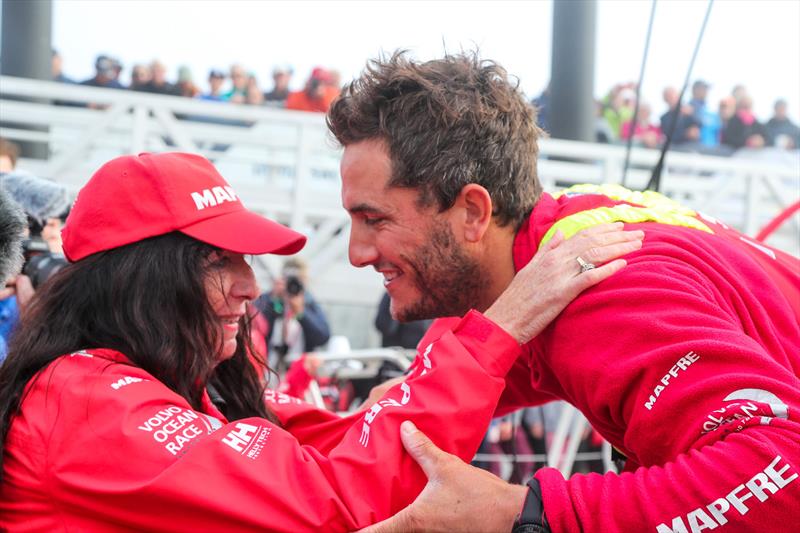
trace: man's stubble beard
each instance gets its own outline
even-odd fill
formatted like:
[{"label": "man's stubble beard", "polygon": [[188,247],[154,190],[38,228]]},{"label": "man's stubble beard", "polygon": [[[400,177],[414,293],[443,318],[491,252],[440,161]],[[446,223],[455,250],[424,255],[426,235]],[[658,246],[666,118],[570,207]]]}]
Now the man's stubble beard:
[{"label": "man's stubble beard", "polygon": [[[488,286],[487,276],[477,261],[468,255],[457,242],[451,228],[443,221],[434,224],[428,236],[428,242],[411,256],[401,256],[412,269],[420,298],[397,311],[396,321],[404,322],[450,316],[462,316],[469,310],[478,306],[482,299],[482,293]],[[396,308],[392,304],[393,316]]]}]

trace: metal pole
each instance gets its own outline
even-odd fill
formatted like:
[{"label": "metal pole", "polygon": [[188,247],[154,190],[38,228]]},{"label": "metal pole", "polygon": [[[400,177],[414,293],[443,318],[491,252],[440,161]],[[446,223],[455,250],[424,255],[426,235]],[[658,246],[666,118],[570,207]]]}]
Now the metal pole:
[{"label": "metal pole", "polygon": [[594,67],[596,22],[596,12],[597,6],[595,0],[555,0],[553,7],[553,27],[550,96],[550,135],[555,138],[595,142]]},{"label": "metal pole", "polygon": [[[0,46],[0,73],[5,75],[44,80],[51,80],[51,54],[52,0],[3,0],[2,5],[2,20]],[[45,143],[23,142],[21,146],[23,156],[44,159],[48,158],[48,147]],[[36,127],[37,132],[48,130]],[[2,119],[2,110],[0,110],[0,119]]]}]

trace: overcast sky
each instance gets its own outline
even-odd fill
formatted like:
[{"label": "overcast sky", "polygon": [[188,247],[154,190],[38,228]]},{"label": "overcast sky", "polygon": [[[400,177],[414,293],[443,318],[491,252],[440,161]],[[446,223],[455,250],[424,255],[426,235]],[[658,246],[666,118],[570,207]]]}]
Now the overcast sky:
[{"label": "overcast sky", "polygon": [[[408,48],[419,58],[435,58],[447,50],[479,47],[483,57],[498,61],[519,78],[525,91],[533,97],[546,85],[550,72],[552,4],[549,0],[521,1],[248,1],[54,0],[53,45],[63,54],[66,74],[82,80],[92,75],[94,57],[101,52],[119,57],[127,67],[123,77],[128,78],[131,64],[161,59],[174,75],[179,65],[188,65],[203,88],[209,67],[226,68],[235,61],[257,74],[260,83],[268,88],[272,66],[283,63],[294,65],[296,85],[301,86],[312,67],[320,65],[339,70],[345,80],[358,74],[369,57],[398,48]],[[755,98],[756,113],[766,121],[776,98],[787,98],[791,117],[800,118],[800,0],[716,0],[692,79],[703,78],[712,84],[708,99],[712,107],[738,83],[744,83]],[[664,110],[660,95],[664,86],[682,84],[707,4],[704,0],[659,0],[643,89],[644,99],[652,103],[657,114]],[[595,92],[599,97],[615,82],[638,79],[651,3],[647,0],[600,0],[598,10]]]}]

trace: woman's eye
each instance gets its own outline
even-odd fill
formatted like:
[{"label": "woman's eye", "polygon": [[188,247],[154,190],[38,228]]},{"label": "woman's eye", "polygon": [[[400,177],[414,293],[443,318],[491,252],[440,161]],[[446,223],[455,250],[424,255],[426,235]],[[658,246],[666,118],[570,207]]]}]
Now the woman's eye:
[{"label": "woman's eye", "polygon": [[223,252],[219,251],[215,251],[208,255],[209,265],[215,268],[222,268],[230,264],[231,259],[228,255]]}]

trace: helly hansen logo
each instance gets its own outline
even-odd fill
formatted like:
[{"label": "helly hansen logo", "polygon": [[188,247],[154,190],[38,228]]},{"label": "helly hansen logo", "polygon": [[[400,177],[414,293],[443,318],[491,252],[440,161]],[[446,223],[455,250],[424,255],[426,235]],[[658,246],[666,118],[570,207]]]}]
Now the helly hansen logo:
[{"label": "helly hansen logo", "polygon": [[258,428],[255,426],[243,423],[238,423],[234,426],[238,428],[228,433],[226,437],[221,441],[240,453],[242,453],[254,435]]},{"label": "helly hansen logo", "polygon": [[199,192],[192,192],[191,196],[195,204],[198,211],[209,207],[213,207],[226,202],[234,202],[238,201],[238,197],[231,186],[217,186],[210,189],[205,189]]},{"label": "helly hansen logo", "polygon": [[[728,523],[730,518],[735,519],[736,515],[731,512],[733,508],[739,515],[744,516],[752,506],[762,503],[783,489],[798,477],[798,473],[792,472],[790,464],[779,465],[782,456],[776,456],[771,463],[746,482],[737,486],[726,495],[722,496],[705,506],[697,508],[685,515],[677,516],[673,518],[670,525],[663,523],[659,524],[656,529],[656,533],[696,533],[706,529],[714,529]],[[751,503],[745,504],[746,499],[755,498]]]},{"label": "helly hansen logo", "polygon": [[234,430],[228,433],[222,441],[240,454],[245,456],[251,459],[255,459],[259,456],[271,434],[272,428],[268,426],[255,426],[244,423],[237,423]]}]

